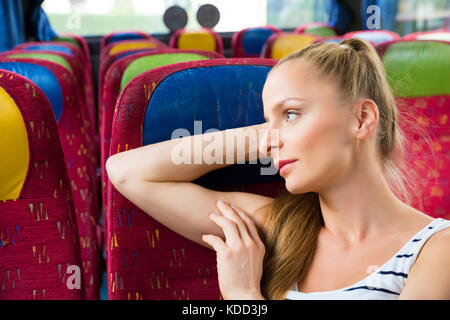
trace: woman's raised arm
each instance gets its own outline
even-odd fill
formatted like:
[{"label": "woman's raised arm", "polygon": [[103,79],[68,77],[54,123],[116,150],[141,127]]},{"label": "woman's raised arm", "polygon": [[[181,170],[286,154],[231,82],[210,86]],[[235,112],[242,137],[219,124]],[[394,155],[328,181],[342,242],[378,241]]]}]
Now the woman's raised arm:
[{"label": "woman's raised arm", "polygon": [[[258,147],[263,124],[250,126],[207,133],[165,141],[124,152],[111,156],[106,163],[106,167],[109,178],[117,190],[138,207],[167,227],[181,235],[195,242],[208,247],[201,239],[202,234],[214,234],[225,238],[222,230],[208,218],[211,212],[218,212],[216,205],[218,199],[240,207],[252,217],[258,227],[262,228],[262,221],[265,211],[262,207],[272,202],[272,198],[245,192],[221,192],[208,189],[191,182],[211,171],[234,164],[266,158],[264,154],[259,153]],[[213,163],[214,158],[218,163]]]}]

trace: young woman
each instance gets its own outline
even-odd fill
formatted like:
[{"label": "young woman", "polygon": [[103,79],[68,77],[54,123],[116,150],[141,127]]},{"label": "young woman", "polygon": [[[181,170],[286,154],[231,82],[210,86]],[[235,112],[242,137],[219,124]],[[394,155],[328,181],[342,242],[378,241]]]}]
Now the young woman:
[{"label": "young woman", "polygon": [[[392,190],[402,190],[403,185],[396,174],[396,159],[403,148],[401,133],[397,122],[398,112],[380,60],[374,48],[362,40],[350,39],[339,44],[323,43],[312,45],[281,60],[269,73],[263,91],[264,112],[267,123],[239,129],[262,131],[266,136],[255,143],[250,141],[244,150],[224,150],[224,157],[239,151],[245,152],[247,161],[264,154],[272,157],[286,183],[287,192],[276,199],[242,192],[220,192],[207,189],[190,182],[205,174],[229,164],[174,164],[171,160],[171,150],[180,143],[193,143],[191,137],[167,141],[120,153],[108,159],[107,168],[109,177],[119,192],[158,221],[185,237],[216,251],[220,290],[225,299],[450,299],[450,220],[434,219],[399,200]],[[225,139],[225,135],[234,129],[205,134],[204,138],[213,134]],[[202,153],[208,144],[204,143]]]}]

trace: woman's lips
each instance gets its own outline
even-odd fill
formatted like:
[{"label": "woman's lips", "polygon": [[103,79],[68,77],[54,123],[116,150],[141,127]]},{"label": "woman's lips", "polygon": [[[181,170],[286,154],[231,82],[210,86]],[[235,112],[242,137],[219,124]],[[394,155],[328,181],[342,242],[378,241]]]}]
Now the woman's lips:
[{"label": "woman's lips", "polygon": [[290,167],[297,161],[295,160],[293,161],[283,165],[282,166],[279,171],[280,176],[281,175]]},{"label": "woman's lips", "polygon": [[283,167],[287,166],[296,161],[297,161],[296,159],[292,159],[290,160],[281,160],[277,163],[276,164],[275,166],[280,170],[280,174],[282,173],[281,170],[282,172]]}]

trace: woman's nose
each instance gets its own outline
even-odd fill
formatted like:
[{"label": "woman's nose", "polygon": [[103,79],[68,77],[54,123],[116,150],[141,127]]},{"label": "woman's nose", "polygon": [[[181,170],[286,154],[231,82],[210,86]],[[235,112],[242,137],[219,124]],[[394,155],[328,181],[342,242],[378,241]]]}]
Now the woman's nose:
[{"label": "woman's nose", "polygon": [[278,150],[279,144],[279,129],[275,129],[270,127],[271,126],[267,126],[266,128],[261,129],[262,133],[260,142],[259,147],[259,152],[264,155],[267,155],[267,157],[272,157],[273,148],[277,148]]}]

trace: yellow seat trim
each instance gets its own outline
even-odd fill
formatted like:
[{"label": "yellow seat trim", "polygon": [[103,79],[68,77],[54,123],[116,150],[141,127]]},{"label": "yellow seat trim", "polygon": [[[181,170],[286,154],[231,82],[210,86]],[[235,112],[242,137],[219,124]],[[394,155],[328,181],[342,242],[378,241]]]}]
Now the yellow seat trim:
[{"label": "yellow seat trim", "polygon": [[179,49],[190,50],[188,49],[195,50],[202,50],[216,52],[216,40],[213,35],[207,32],[203,31],[187,31],[179,36],[178,41],[178,45],[177,45]]},{"label": "yellow seat trim", "polygon": [[27,175],[29,164],[29,148],[27,132],[23,118],[20,111],[15,103],[6,91],[0,87],[0,200],[13,200],[18,198],[21,191]]},{"label": "yellow seat trim", "polygon": [[147,49],[156,48],[157,44],[150,42],[138,42],[136,43],[120,43],[114,46],[110,49],[110,55],[116,54],[119,53],[126,51],[143,49]]},{"label": "yellow seat trim", "polygon": [[272,55],[271,55],[273,59],[281,59],[287,56],[292,53],[300,50],[306,47],[312,43],[315,39],[314,37],[306,35],[296,34],[289,34],[287,35],[282,35],[275,40],[272,47]]}]

